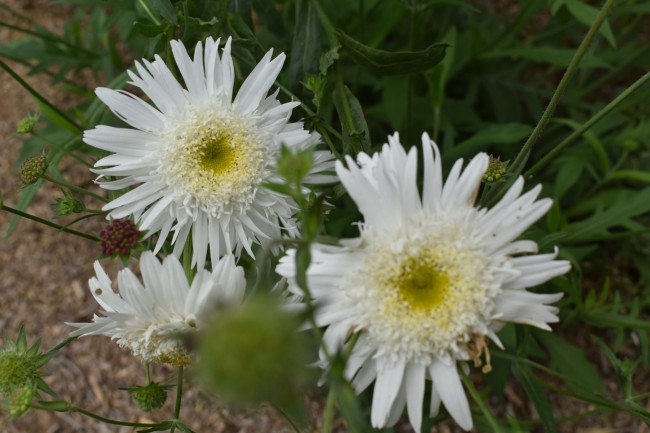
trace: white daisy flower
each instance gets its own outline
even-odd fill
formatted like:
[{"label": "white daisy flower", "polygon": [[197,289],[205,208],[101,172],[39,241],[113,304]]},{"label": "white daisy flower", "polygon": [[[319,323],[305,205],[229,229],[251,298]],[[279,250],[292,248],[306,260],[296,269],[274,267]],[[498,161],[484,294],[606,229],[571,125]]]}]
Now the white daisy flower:
[{"label": "white daisy flower", "polygon": [[[275,180],[275,158],[282,144],[295,150],[311,147],[319,141],[319,135],[305,130],[301,122],[288,122],[292,109],[300,104],[296,102],[280,104],[277,91],[267,96],[286,59],[283,53],[272,60],[272,50],[267,53],[242,84],[235,97],[233,93],[235,75],[229,38],[220,57],[219,42],[208,37],[204,46],[198,42],[192,60],[180,41],[171,41],[174,59],[185,83],[185,90],[158,55],[153,62],[136,62],[137,73],[129,71],[130,83],[146,94],[155,106],[126,91],[98,88],[95,93],[116,115],[133,128],[120,128],[102,125],[84,132],[84,141],[89,145],[114,153],[96,162],[94,171],[102,176],[124,176],[120,179],[101,183],[102,188],[118,191],[135,185],[140,185],[104,206],[112,219],[133,216],[141,229],[149,235],[160,233],[154,252],[158,252],[169,234],[173,232],[174,254],[180,256],[190,232],[193,245],[192,265],[203,269],[209,245],[211,260],[215,263],[223,253],[241,253],[242,248],[252,255],[251,245],[281,238],[281,226],[292,236],[298,233],[293,216],[296,210],[295,202],[285,196],[261,187],[261,182]],[[333,156],[328,151],[317,151],[307,183],[329,182],[336,178],[322,172],[333,169]]]},{"label": "white daisy flower", "polygon": [[110,279],[97,260],[94,265],[96,276],[89,280],[90,291],[102,308],[101,316],[94,315],[92,323],[68,323],[79,329],[71,333],[72,336],[105,335],[117,340],[120,346],[129,348],[135,356],[140,356],[147,361],[155,361],[184,366],[191,361],[191,357],[178,337],[182,334],[193,332],[202,327],[208,313],[218,304],[234,305],[242,302],[246,286],[243,268],[236,266],[234,256],[228,254],[213,264],[213,272],[199,269],[190,286],[178,259],[174,255],[166,257],[162,263],[150,252],[144,252],[139,260],[144,286],[129,269],[124,269],[118,273],[117,283],[119,290],[115,293]]},{"label": "white daisy flower", "polygon": [[[439,150],[426,134],[422,136],[424,159],[424,185],[421,197],[416,183],[417,151],[414,147],[407,155],[395,133],[380,153],[371,157],[361,152],[356,163],[348,156],[346,169],[340,162],[335,166],[340,179],[364,216],[360,238],[341,242],[341,246],[313,244],[311,265],[308,269],[309,288],[316,308],[315,319],[318,326],[327,326],[323,341],[331,354],[350,344],[351,333],[362,332],[352,350],[345,372],[358,394],[375,381],[371,417],[373,427],[386,427],[395,424],[406,405],[411,425],[420,432],[426,379],[432,382],[430,416],[437,414],[441,402],[461,427],[469,431],[473,424],[469,406],[456,366],[457,361],[478,361],[484,353],[489,364],[487,338],[502,346],[495,333],[508,322],[523,323],[550,330],[548,323],[558,321],[557,308],[549,305],[561,298],[562,294],[535,294],[525,290],[569,271],[569,262],[554,259],[558,253],[519,255],[538,252],[534,241],[516,239],[548,210],[552,203],[550,199],[537,200],[541,185],[522,195],[523,181],[520,177],[496,206],[489,209],[473,206],[489,159],[485,154],[478,155],[462,170],[463,160],[458,160],[443,183]],[[280,261],[276,272],[289,279],[289,289],[296,295],[302,294],[295,281],[295,250],[290,250]],[[325,356],[321,352],[322,363],[326,367]]]}]

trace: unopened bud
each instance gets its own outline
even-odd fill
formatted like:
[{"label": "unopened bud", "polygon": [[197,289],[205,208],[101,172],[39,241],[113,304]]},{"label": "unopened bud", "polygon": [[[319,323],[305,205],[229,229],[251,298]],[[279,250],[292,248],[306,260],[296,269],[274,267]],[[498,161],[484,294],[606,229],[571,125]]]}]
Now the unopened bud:
[{"label": "unopened bud", "polygon": [[29,185],[34,183],[40,179],[44,175],[47,168],[47,163],[46,159],[44,155],[39,155],[26,159],[21,166],[20,174],[21,180],[23,185]]},{"label": "unopened bud", "polygon": [[507,163],[501,162],[500,158],[496,158],[490,155],[489,158],[489,164],[487,169],[482,178],[483,182],[487,184],[491,184],[497,182],[501,180],[506,176],[507,172]]},{"label": "unopened bud", "polygon": [[19,417],[29,411],[33,399],[36,394],[36,385],[28,384],[16,390],[11,396],[8,402],[8,409],[9,419],[14,419]]},{"label": "unopened bud", "polygon": [[34,129],[38,121],[39,115],[37,114],[33,115],[31,114],[26,117],[20,120],[17,124],[16,129],[16,133],[20,135],[31,133]]},{"label": "unopened bud", "polygon": [[110,222],[100,233],[102,253],[108,256],[114,256],[129,257],[131,251],[137,247],[140,238],[142,234],[131,220],[126,219],[117,219]]},{"label": "unopened bud", "polygon": [[163,406],[167,397],[167,390],[159,384],[151,381],[147,386],[141,387],[137,387],[130,389],[132,398],[139,408],[145,411],[150,411],[159,408]]},{"label": "unopened bud", "polygon": [[298,324],[297,319],[281,309],[273,300],[265,299],[250,299],[240,307],[219,311],[200,342],[199,349],[200,366],[206,381],[220,397],[229,402],[240,405],[254,405],[266,401],[281,404],[291,401],[300,393],[299,388],[306,379],[306,350],[302,335],[297,332]]},{"label": "unopened bud", "polygon": [[82,201],[78,199],[73,196],[68,192],[64,191],[64,196],[56,199],[56,201],[53,205],[54,210],[57,217],[61,218],[69,215],[75,213],[80,213],[85,210],[85,206]]}]

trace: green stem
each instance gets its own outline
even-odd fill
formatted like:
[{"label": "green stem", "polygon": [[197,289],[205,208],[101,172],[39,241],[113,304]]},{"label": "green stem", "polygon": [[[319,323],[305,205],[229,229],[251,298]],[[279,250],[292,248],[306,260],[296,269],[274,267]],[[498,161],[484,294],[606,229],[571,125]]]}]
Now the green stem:
[{"label": "green stem", "polygon": [[0,203],[0,209],[14,214],[40,223],[57,229],[63,232],[69,233],[78,236],[99,243],[100,239],[92,235],[91,235],[71,229],[69,229],[63,226],[21,211],[17,209],[10,207]]},{"label": "green stem", "polygon": [[108,201],[106,198],[85,189],[70,183],[60,180],[54,178],[47,175],[41,176],[46,180],[53,183],[77,192],[88,195],[101,201],[107,203]]},{"label": "green stem", "polygon": [[146,383],[148,386],[151,382],[150,373],[150,362],[146,361],[148,362],[145,362]]},{"label": "green stem", "polygon": [[6,71],[10,75],[26,90],[35,98],[42,103],[55,112],[64,120],[71,126],[79,131],[83,131],[83,127],[70,118],[62,111],[51,103],[33,88],[9,67],[4,61],[0,60],[0,67]]},{"label": "green stem", "polygon": [[330,433],[331,431],[332,423],[334,415],[334,411],[336,398],[335,397],[335,393],[332,388],[330,388],[324,411],[322,433]]},{"label": "green stem", "polygon": [[580,63],[583,58],[614,3],[614,0],[607,0],[573,57],[541,118],[528,139],[524,144],[513,162],[510,166],[510,170],[513,174],[510,181],[505,183],[499,188],[492,190],[488,198],[493,200],[497,193],[508,188],[520,173],[531,152],[533,147],[539,139],[544,129],[550,121],[569,82],[577,70]]},{"label": "green stem", "polygon": [[69,412],[76,412],[97,420],[109,424],[122,426],[152,428],[150,427],[162,427],[162,423],[142,423],[122,421],[103,417],[99,415],[79,407],[75,406],[70,406]]},{"label": "green stem", "polygon": [[501,430],[497,422],[490,412],[489,408],[487,406],[483,400],[479,393],[474,386],[470,378],[461,370],[460,372],[460,376],[465,386],[468,390],[473,399],[485,417],[491,429],[495,433],[501,432]]},{"label": "green stem", "polygon": [[647,73],[629,87],[581,127],[575,131],[561,142],[530,169],[525,173],[525,177],[529,177],[537,173],[559,154],[564,148],[578,139],[595,124],[608,114],[622,102],[650,80],[650,72]]},{"label": "green stem", "polygon": [[60,44],[65,45],[73,49],[78,53],[84,53],[84,54],[92,57],[96,57],[96,53],[88,50],[81,46],[73,44],[68,41],[53,34],[47,34],[36,31],[7,23],[7,22],[0,21],[0,27],[4,27],[15,31],[20,32],[31,35],[56,44]]},{"label": "green stem", "polygon": [[76,335],[75,337],[71,337],[67,338],[63,341],[48,351],[47,354],[53,354],[57,352],[78,338]]},{"label": "green stem", "polygon": [[[176,398],[174,410],[174,419],[177,420],[179,419],[181,407],[182,398],[183,382],[183,368],[184,367],[180,366],[178,372],[178,377],[176,394]],[[170,430],[170,433],[174,433],[177,425],[173,425]]]}]

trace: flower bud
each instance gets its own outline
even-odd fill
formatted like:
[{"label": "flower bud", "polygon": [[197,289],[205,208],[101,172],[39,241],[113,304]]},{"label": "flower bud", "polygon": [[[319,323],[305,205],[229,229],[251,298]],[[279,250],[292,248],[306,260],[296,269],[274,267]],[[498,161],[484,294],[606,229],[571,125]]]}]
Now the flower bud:
[{"label": "flower bud", "polygon": [[36,394],[36,385],[28,384],[14,391],[9,400],[7,406],[9,419],[14,419],[19,417],[28,412],[31,406],[31,403]]},{"label": "flower bud", "polygon": [[39,118],[39,114],[31,114],[26,117],[20,120],[17,124],[16,129],[16,133],[20,135],[31,133],[34,129],[37,123]]},{"label": "flower bud", "polygon": [[20,175],[23,186],[28,185],[35,183],[44,175],[47,168],[47,163],[46,159],[44,155],[39,155],[26,159],[21,166]]},{"label": "flower bud", "polygon": [[80,213],[85,210],[85,206],[82,201],[76,198],[66,191],[64,191],[64,196],[56,199],[56,201],[53,205],[54,211],[57,217],[61,218],[69,215],[75,213]]},{"label": "flower bud", "polygon": [[240,405],[253,405],[268,401],[278,404],[290,403],[300,393],[299,388],[306,379],[306,350],[302,335],[297,332],[297,319],[282,310],[269,298],[249,300],[239,307],[219,312],[199,343],[199,351],[200,367],[207,384],[221,397],[228,402]]},{"label": "flower bud", "polygon": [[125,218],[111,221],[100,233],[102,254],[114,257],[118,256],[126,258],[130,256],[132,250],[138,246],[138,242],[142,234],[131,220]]},{"label": "flower bud", "polygon": [[132,398],[139,408],[145,411],[150,411],[162,407],[167,399],[167,392],[166,388],[155,382],[150,382],[149,384],[143,387],[135,387],[130,389]]},{"label": "flower bud", "polygon": [[483,176],[483,182],[487,184],[491,184],[497,182],[501,180],[506,176],[507,172],[507,163],[501,162],[500,158],[496,158],[490,155],[489,158],[489,164],[487,169]]}]

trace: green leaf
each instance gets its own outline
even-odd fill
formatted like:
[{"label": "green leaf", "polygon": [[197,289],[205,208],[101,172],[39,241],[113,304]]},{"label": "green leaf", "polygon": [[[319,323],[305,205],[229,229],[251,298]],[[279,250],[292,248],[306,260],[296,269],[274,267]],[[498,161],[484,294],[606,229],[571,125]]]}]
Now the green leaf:
[{"label": "green leaf", "polygon": [[592,216],[582,221],[569,225],[565,230],[569,232],[562,242],[567,243],[594,241],[608,238],[613,234],[609,231],[615,227],[623,227],[629,230],[636,230],[640,225],[631,219],[650,211],[650,186],[636,193],[629,194],[626,196],[614,196],[611,201],[607,202],[603,201]]},{"label": "green leaf", "polygon": [[340,30],[337,34],[342,45],[354,59],[358,63],[370,71],[379,75],[394,75],[411,74],[424,71],[432,68],[442,61],[445,55],[445,51],[448,46],[446,43],[436,43],[421,51],[414,52],[410,51],[391,52],[382,50],[375,49],[361,43],[347,35]]},{"label": "green leaf", "polygon": [[291,51],[289,69],[289,87],[294,90],[299,88],[299,83],[305,80],[307,74],[316,74],[319,69],[321,56],[322,36],[322,28],[316,11],[311,1],[302,0],[297,2],[296,13],[296,26]]},{"label": "green leaf", "polygon": [[172,25],[168,23],[163,23],[158,25],[152,23],[148,20],[143,18],[138,18],[133,25],[136,30],[143,35],[147,37],[152,38],[161,34],[165,34],[168,30],[172,28]]},{"label": "green leaf", "polygon": [[[340,118],[343,132],[343,139],[344,153],[354,155],[362,151],[369,153],[371,145],[369,129],[360,103],[347,86],[344,86],[344,90],[346,101],[342,101],[339,92],[335,92],[334,100],[336,109]],[[348,117],[344,111],[346,109],[345,104],[351,111]]]},{"label": "green leaf", "polygon": [[174,25],[178,25],[178,18],[176,10],[170,0],[150,0],[154,10],[161,16],[166,20]]},{"label": "green leaf", "polygon": [[530,370],[527,366],[519,362],[512,363],[513,369],[513,374],[522,385],[526,393],[532,401],[537,411],[547,433],[557,433],[557,429],[549,399],[541,385],[539,380]]},{"label": "green leaf", "polygon": [[518,123],[508,123],[506,124],[493,124],[475,134],[472,138],[458,144],[443,155],[444,159],[448,161],[456,159],[463,156],[472,156],[478,152],[484,150],[491,145],[496,145],[514,143],[522,141],[531,133],[533,128],[529,125]]},{"label": "green leaf", "polygon": [[597,370],[592,363],[587,360],[584,350],[576,346],[569,343],[562,338],[557,336],[550,332],[541,331],[536,333],[537,340],[540,340],[549,352],[551,359],[551,366],[565,376],[569,384],[575,383],[584,389],[594,393],[602,394],[604,388],[603,383]]},{"label": "green leaf", "polygon": [[[576,50],[570,49],[541,46],[539,47],[526,47],[489,51],[481,56],[482,59],[519,58],[530,60],[536,63],[548,64],[561,67],[567,67],[574,56]],[[611,65],[593,54],[589,53],[584,56],[580,66],[584,68],[602,68],[611,69]]]},{"label": "green leaf", "polygon": [[[563,3],[572,15],[579,21],[587,26],[591,26],[600,12],[598,8],[582,2],[578,0],[564,0]],[[604,21],[599,30],[600,33],[605,37],[612,47],[616,48],[616,41],[613,33],[608,21]]]},{"label": "green leaf", "polygon": [[650,172],[646,171],[632,170],[618,170],[608,175],[606,181],[621,180],[628,181],[636,183],[645,183],[650,184]]}]

